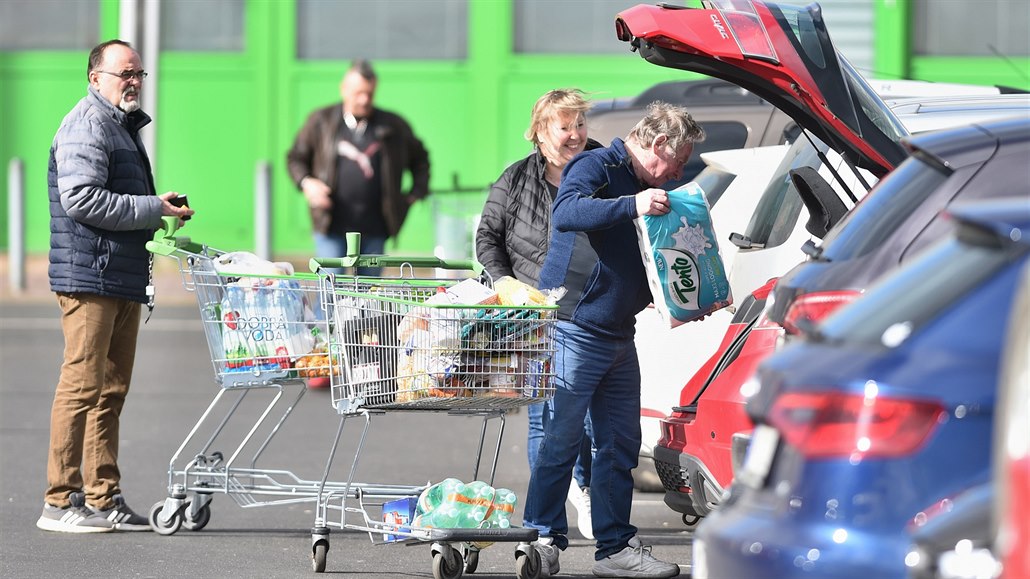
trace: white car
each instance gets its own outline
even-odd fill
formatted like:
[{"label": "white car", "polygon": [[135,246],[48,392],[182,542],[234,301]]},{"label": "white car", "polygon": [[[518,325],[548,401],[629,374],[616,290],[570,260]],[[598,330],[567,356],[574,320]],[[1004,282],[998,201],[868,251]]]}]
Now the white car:
[{"label": "white car", "polygon": [[[801,249],[805,242],[816,237],[806,228],[811,218],[789,174],[805,166],[814,169],[832,186],[845,211],[851,208],[877,180],[861,168],[853,171],[836,152],[810,134],[803,134],[791,146],[765,147],[755,149],[707,153],[701,157],[709,165],[694,179],[707,193],[706,184],[713,182],[712,219],[735,301],[741,299],[806,258]],[[652,308],[638,314],[636,340],[642,375],[641,408],[642,444],[640,466],[635,472],[637,487],[646,490],[662,490],[652,464],[653,448],[660,436],[660,419],[681,402],[682,387],[718,348],[733,315],[733,307],[712,314],[701,322],[685,324],[669,331]],[[910,133],[953,127],[975,122],[1030,113],[1030,94],[895,98],[886,101]],[[729,183],[716,177],[727,174],[737,175]],[[905,85],[909,94],[915,89]]]}]

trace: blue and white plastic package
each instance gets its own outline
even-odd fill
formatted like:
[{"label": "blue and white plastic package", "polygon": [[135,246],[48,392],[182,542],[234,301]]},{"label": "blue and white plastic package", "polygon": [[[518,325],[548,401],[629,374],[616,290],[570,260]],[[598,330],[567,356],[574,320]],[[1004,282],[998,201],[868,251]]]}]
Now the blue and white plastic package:
[{"label": "blue and white plastic package", "polygon": [[710,211],[702,189],[692,182],[668,193],[671,211],[663,216],[643,216],[634,220],[639,244],[656,310],[670,329],[700,318],[733,303],[728,280],[712,225]]}]

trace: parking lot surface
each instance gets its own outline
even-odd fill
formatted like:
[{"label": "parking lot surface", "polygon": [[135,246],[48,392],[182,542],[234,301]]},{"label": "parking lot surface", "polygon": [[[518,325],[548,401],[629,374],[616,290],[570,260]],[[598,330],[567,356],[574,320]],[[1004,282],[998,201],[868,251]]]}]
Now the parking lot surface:
[{"label": "parking lot surface", "polygon": [[[77,535],[44,532],[36,528],[44,490],[50,406],[61,362],[63,343],[55,299],[44,294],[35,299],[2,298],[0,308],[0,576],[15,578],[52,577],[311,577],[311,529],[314,518],[314,502],[262,507],[242,507],[234,499],[238,495],[214,494],[209,525],[199,531],[180,530],[170,537],[148,532]],[[132,388],[122,415],[120,460],[123,493],[132,508],[142,514],[167,495],[169,460],[218,390],[196,308],[188,294],[168,295],[141,331]],[[449,477],[470,481],[482,420],[437,413],[393,412],[374,417],[356,478],[360,482],[419,485]],[[308,390],[260,459],[266,468],[284,468],[313,481],[321,477],[339,421],[326,390]],[[433,577],[429,543],[373,545],[365,532],[332,530],[326,573],[360,577]],[[679,563],[684,576],[689,572],[691,535],[656,493],[637,493],[632,517],[645,543],[653,544],[655,556]],[[500,449],[495,485],[509,487],[524,499],[528,478],[525,454],[526,421],[524,411],[508,415]],[[482,551],[474,578],[514,577],[514,543],[498,543]],[[572,530],[572,546],[561,556],[562,576],[589,577],[594,547]],[[234,428],[246,429],[256,421],[270,392],[254,392],[232,415]],[[346,429],[329,480],[344,480],[356,452]],[[521,505],[513,520],[520,522]]]}]

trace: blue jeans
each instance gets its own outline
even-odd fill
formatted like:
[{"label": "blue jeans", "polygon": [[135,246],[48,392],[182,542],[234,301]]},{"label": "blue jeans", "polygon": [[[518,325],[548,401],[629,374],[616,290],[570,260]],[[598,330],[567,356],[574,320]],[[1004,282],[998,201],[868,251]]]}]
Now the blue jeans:
[{"label": "blue jeans", "polygon": [[[527,439],[527,452],[530,470],[535,467],[539,454],[539,449],[544,436],[545,425],[550,419],[552,412],[550,401],[532,404],[527,407],[529,428]],[[586,488],[591,486],[591,470],[593,450],[591,442],[592,432],[590,417],[588,412],[584,425],[584,434],[579,454],[574,467],[573,476],[580,488]]]},{"label": "blue jeans", "polygon": [[564,551],[568,545],[568,526],[565,503],[575,461],[580,451],[585,418],[590,411],[594,452],[590,484],[593,530],[597,546],[594,559],[600,560],[625,548],[638,529],[630,523],[633,493],[632,469],[636,467],[641,442],[640,421],[640,368],[633,339],[617,340],[598,336],[568,322],[559,321],[555,337],[557,350],[555,358],[556,392],[550,404],[552,413],[546,425],[536,465],[532,470],[524,508],[523,526],[538,529],[541,537],[551,537],[554,544]]},{"label": "blue jeans", "polygon": [[[345,257],[347,248],[345,236],[330,235],[313,232],[316,257]],[[367,255],[374,255],[383,254],[385,250],[386,237],[377,237],[362,235],[360,253]],[[379,276],[382,268],[368,268],[362,267],[357,269],[357,275],[370,276]]]}]

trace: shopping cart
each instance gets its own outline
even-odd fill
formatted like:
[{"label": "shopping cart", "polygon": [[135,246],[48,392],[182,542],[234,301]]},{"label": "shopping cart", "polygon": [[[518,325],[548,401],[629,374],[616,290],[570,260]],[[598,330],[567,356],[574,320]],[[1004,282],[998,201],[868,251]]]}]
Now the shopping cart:
[{"label": "shopping cart", "polygon": [[[312,568],[317,572],[325,571],[330,528],[366,531],[372,543],[399,542],[431,542],[434,578],[456,578],[476,570],[482,543],[516,542],[516,575],[521,579],[538,577],[541,559],[531,544],[539,536],[534,528],[434,528],[413,526],[410,521],[385,520],[374,515],[384,507],[366,488],[355,491],[355,475],[372,416],[395,411],[418,411],[482,417],[483,421],[472,477],[478,481],[488,426],[496,419],[497,435],[487,483],[494,484],[506,411],[550,398],[554,393],[552,364],[556,306],[517,306],[452,304],[438,297],[465,284],[453,279],[419,278],[417,272],[423,268],[474,269],[474,261],[358,255],[359,236],[351,234],[345,258],[311,260],[311,268],[321,278],[321,298],[330,328],[328,346],[332,403],[341,420],[327,460],[312,533]],[[351,418],[361,419],[361,430],[351,468],[343,487],[327,482],[344,427]],[[398,268],[399,278],[366,278],[336,275],[337,269],[356,266]],[[415,499],[427,487],[409,487],[405,497]],[[490,279],[480,279],[481,285],[490,285]]]},{"label": "shopping cart", "polygon": [[185,289],[195,294],[215,376],[220,388],[168,462],[168,498],[153,505],[148,515],[151,526],[158,534],[172,535],[182,527],[195,531],[204,528],[210,520],[213,494],[226,494],[243,508],[315,502],[326,488],[337,490],[341,485],[313,477],[304,479],[291,470],[267,467],[265,453],[307,391],[305,378],[329,375],[331,370],[326,353],[328,328],[320,301],[320,280],[315,274],[255,270],[227,253],[176,235],[177,220],[167,217],[163,228],[146,247],[154,254],[176,258]]},{"label": "shopping cart", "polygon": [[[476,262],[358,255],[360,236],[351,236],[346,258],[312,260],[312,274],[241,270],[226,262],[227,253],[176,235],[176,221],[172,218],[147,246],[152,253],[177,259],[185,289],[195,293],[219,391],[173,455],[168,468],[168,498],[153,505],[148,516],[155,532],[170,536],[182,527],[200,531],[210,520],[212,495],[223,492],[244,508],[314,501],[317,511],[312,532],[312,567],[317,573],[325,570],[330,528],[366,531],[373,544],[431,542],[434,577],[453,578],[475,571],[483,543],[517,542],[516,573],[522,579],[537,578],[541,559],[529,543],[537,539],[537,530],[516,528],[443,529],[414,527],[402,521],[382,520],[387,503],[417,498],[428,486],[356,482],[358,463],[373,416],[390,411],[429,411],[482,417],[483,422],[471,477],[478,480],[488,428],[494,424],[497,433],[488,481],[494,483],[506,411],[551,397],[554,307],[457,306],[433,303],[435,294],[461,281],[418,276],[434,269],[474,269]],[[306,391],[304,377],[329,377],[332,403],[341,418],[320,480],[305,479],[286,469],[259,467],[259,460]],[[347,420],[361,418],[361,431],[346,482],[330,481],[329,475]],[[247,419],[240,403],[250,392],[272,391],[274,395],[239,439],[226,426],[234,419]],[[336,269],[355,266],[396,268],[399,277],[365,277],[340,275]],[[185,452],[193,447],[203,426],[214,430],[194,454]],[[235,396],[219,421],[214,412],[221,400]],[[228,438],[232,452],[214,450]],[[452,366],[439,367],[444,355]],[[438,341],[444,331],[450,343]],[[193,456],[180,466],[182,456]]]}]

